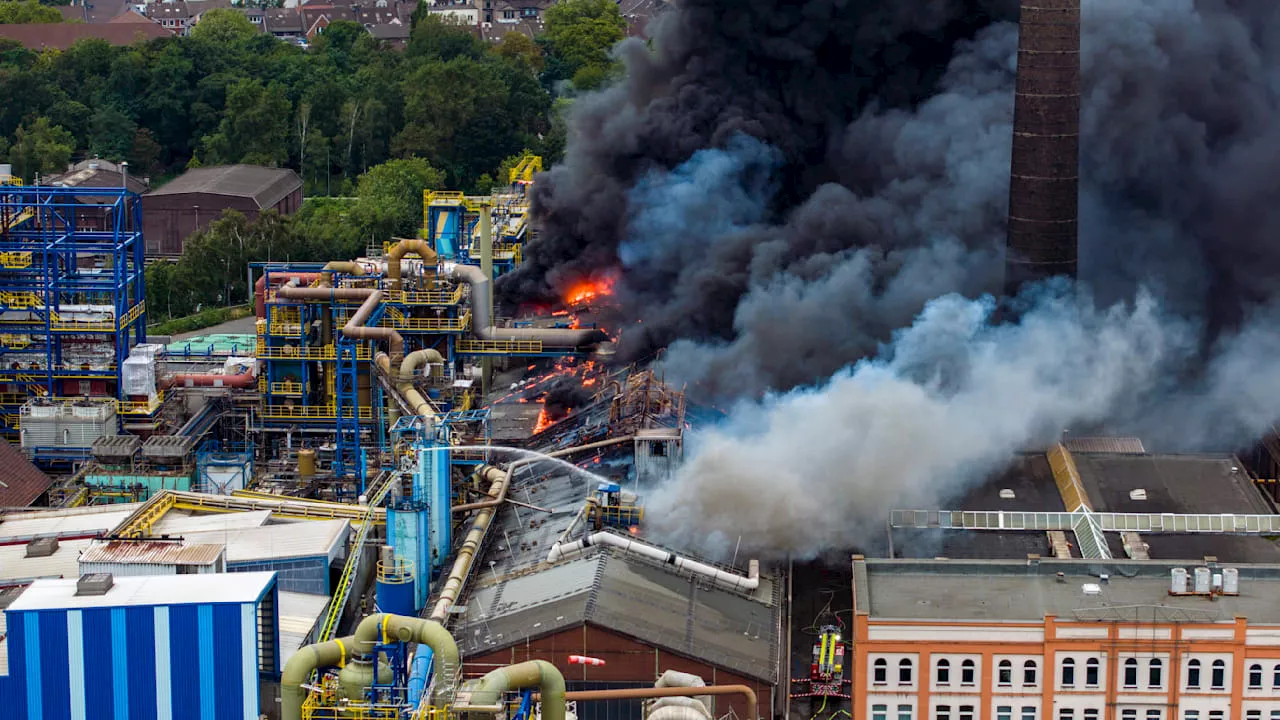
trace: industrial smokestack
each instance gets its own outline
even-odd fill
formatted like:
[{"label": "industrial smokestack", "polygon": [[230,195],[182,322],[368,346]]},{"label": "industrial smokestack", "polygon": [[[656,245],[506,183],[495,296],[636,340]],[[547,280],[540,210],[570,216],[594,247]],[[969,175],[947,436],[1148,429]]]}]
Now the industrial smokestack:
[{"label": "industrial smokestack", "polygon": [[1080,0],[1021,0],[1020,30],[1018,47],[1005,282],[1006,295],[1014,295],[1025,284],[1055,276],[1077,276],[1080,82]]}]

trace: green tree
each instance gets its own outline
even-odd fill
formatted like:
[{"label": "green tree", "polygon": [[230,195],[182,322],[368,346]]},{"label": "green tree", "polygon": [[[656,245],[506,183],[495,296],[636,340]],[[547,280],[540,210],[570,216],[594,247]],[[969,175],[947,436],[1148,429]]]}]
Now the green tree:
[{"label": "green tree", "polygon": [[134,173],[144,176],[153,176],[159,174],[162,169],[160,162],[162,149],[156,141],[152,132],[145,128],[139,128],[135,131],[132,143],[127,156]]},{"label": "green tree", "polygon": [[497,55],[510,62],[523,65],[536,74],[542,72],[545,66],[545,62],[541,50],[535,42],[527,36],[518,32],[512,32],[506,34],[494,49]]},{"label": "green tree", "polygon": [[[555,77],[549,78],[552,82],[572,78],[579,89],[588,89],[602,83],[610,77],[614,63],[609,54],[613,46],[625,37],[626,22],[614,0],[565,0],[555,4],[547,10],[544,40],[552,57]],[[579,81],[591,84],[579,86]]]},{"label": "green tree", "polygon": [[284,165],[290,155],[291,123],[291,104],[283,87],[276,83],[266,85],[255,79],[242,79],[227,88],[226,107],[217,133],[204,139],[205,161],[217,164],[240,162],[274,166]]},{"label": "green tree", "polygon": [[111,105],[102,105],[93,112],[89,141],[89,148],[95,155],[118,161],[128,156],[133,146],[137,131],[135,123],[123,112]]},{"label": "green tree", "polygon": [[39,117],[29,126],[25,124],[19,127],[15,134],[15,141],[8,152],[9,160],[13,167],[13,173],[27,183],[33,182],[37,173],[55,173],[64,171],[69,162],[75,147],[75,140],[71,133],[59,126],[51,124],[47,118]]},{"label": "green tree", "polygon": [[412,157],[406,159],[390,161],[372,168],[359,178],[356,194],[359,202],[354,215],[356,222],[375,237],[384,240],[394,236],[413,237],[421,227],[423,221],[422,202],[424,189],[440,189],[444,184],[444,174],[434,168],[425,159]]},{"label": "green tree", "polygon": [[428,58],[447,61],[460,57],[478,58],[482,56],[486,48],[470,29],[454,17],[443,17],[439,14],[429,12],[427,3],[421,3],[414,12],[410,38],[405,55],[410,58]]},{"label": "green tree", "polygon": [[48,7],[34,0],[21,0],[13,1],[7,0],[0,3],[0,24],[25,24],[48,23],[63,23],[63,18],[60,12],[52,7]]},{"label": "green tree", "polygon": [[230,8],[215,8],[204,13],[190,32],[191,37],[224,46],[231,46],[248,40],[258,34],[257,30],[244,14]]}]

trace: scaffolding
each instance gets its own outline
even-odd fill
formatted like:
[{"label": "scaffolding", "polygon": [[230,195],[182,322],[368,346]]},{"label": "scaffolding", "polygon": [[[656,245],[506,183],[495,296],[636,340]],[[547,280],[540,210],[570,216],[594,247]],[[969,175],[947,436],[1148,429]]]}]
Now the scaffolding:
[{"label": "scaffolding", "polygon": [[[122,395],[121,366],[133,346],[146,341],[146,310],[144,300],[144,253],[140,197],[122,188],[35,187],[0,185],[0,414],[4,419],[0,431],[11,435],[19,429],[12,416],[33,395],[53,398],[90,397],[131,401]],[[127,406],[130,414],[154,414],[158,409],[148,400]]]}]

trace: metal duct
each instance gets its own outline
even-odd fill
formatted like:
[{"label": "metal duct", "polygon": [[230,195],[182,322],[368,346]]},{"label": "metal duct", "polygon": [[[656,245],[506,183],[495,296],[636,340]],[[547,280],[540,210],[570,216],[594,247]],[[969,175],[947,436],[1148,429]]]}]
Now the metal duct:
[{"label": "metal duct", "polygon": [[[255,316],[260,319],[265,318],[265,302],[266,288],[268,275],[265,273],[255,281],[254,290]],[[283,272],[279,273],[271,273],[271,281],[275,284],[281,284],[294,280],[310,282],[316,280],[320,274],[308,272],[297,273],[293,272]]]},{"label": "metal duct", "polygon": [[[463,685],[463,691],[470,692],[470,705],[477,708],[478,712],[488,714],[483,708],[500,707],[503,693],[513,690],[535,687],[540,688],[541,712],[542,720],[565,720],[566,706],[565,680],[560,671],[552,664],[543,660],[533,660],[493,670],[478,680],[469,681]],[[461,712],[469,712],[466,707],[454,707]]]},{"label": "metal duct", "polygon": [[759,587],[759,565],[756,559],[749,560],[748,576],[743,576],[717,568],[707,564],[677,555],[661,548],[605,531],[601,531],[568,544],[558,543],[551,548],[546,561],[552,563],[581,553],[588,547],[595,545],[608,545],[652,559],[660,563],[678,568],[708,578],[720,586],[735,590],[753,591]]},{"label": "metal duct", "polygon": [[695,688],[672,687],[666,688],[635,688],[600,690],[572,691],[565,693],[565,700],[578,702],[623,699],[638,699],[703,695],[709,696],[740,695],[745,699],[751,719],[758,717],[758,702],[754,689],[745,685],[738,684],[734,685],[718,685]]},{"label": "metal duct", "polygon": [[1062,275],[1074,278],[1077,272],[1080,81],[1080,0],[1021,0],[1021,9],[1013,133],[1005,285],[1006,294],[1013,295],[1026,283]]},{"label": "metal duct", "polygon": [[[442,622],[447,618],[449,609],[456,601],[474,560],[475,555],[484,539],[496,510],[497,502],[484,507],[477,515],[473,522],[472,528],[457,551],[455,561],[441,591],[440,596],[429,618],[434,621]],[[510,473],[488,465],[477,471],[493,479],[489,492],[490,496],[504,498],[510,478]]]},{"label": "metal duct", "polygon": [[218,374],[178,374],[170,376],[161,382],[161,389],[167,389],[174,386],[195,387],[224,387],[242,389],[256,387],[256,377],[252,369],[243,373],[234,375]]},{"label": "metal duct", "polygon": [[333,277],[336,272],[340,272],[355,276],[364,276],[365,270],[362,266],[355,262],[349,261],[330,261],[322,269],[320,275],[320,287],[334,287]]},{"label": "metal duct", "polygon": [[386,275],[389,281],[389,290],[401,290],[401,261],[405,255],[414,254],[421,258],[425,264],[435,265],[438,261],[437,254],[427,241],[420,239],[400,239],[395,245],[391,247],[386,257]]},{"label": "metal duct", "polygon": [[304,646],[288,659],[282,671],[281,684],[281,720],[301,720],[302,714],[301,709],[308,692],[303,686],[309,679],[312,672],[320,668],[344,665],[352,655],[355,642],[354,635],[321,643]]},{"label": "metal duct", "polygon": [[596,344],[608,340],[608,336],[596,329],[497,328],[493,325],[492,310],[492,282],[479,267],[448,263],[444,267],[445,276],[471,285],[471,305],[473,316],[473,335],[483,340],[518,341],[522,340],[541,341],[545,346],[565,348],[579,348]]}]

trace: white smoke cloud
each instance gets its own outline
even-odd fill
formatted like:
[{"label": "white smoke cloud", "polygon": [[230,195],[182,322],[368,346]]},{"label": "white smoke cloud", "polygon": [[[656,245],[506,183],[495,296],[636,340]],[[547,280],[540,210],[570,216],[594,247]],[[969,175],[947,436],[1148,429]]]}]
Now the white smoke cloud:
[{"label": "white smoke cloud", "polygon": [[651,532],[664,541],[721,556],[741,542],[742,552],[813,557],[828,549],[855,547],[883,529],[889,510],[900,507],[935,507],[1006,464],[1013,449],[1055,438],[1063,429],[1119,415],[1139,404],[1194,347],[1194,327],[1164,316],[1151,296],[1142,293],[1134,304],[1099,309],[1059,292],[1038,297],[1017,325],[992,325],[993,299],[937,298],[875,358],[859,362],[822,385],[736,405],[724,425],[691,436],[689,459],[670,483],[654,492],[648,501]]}]

